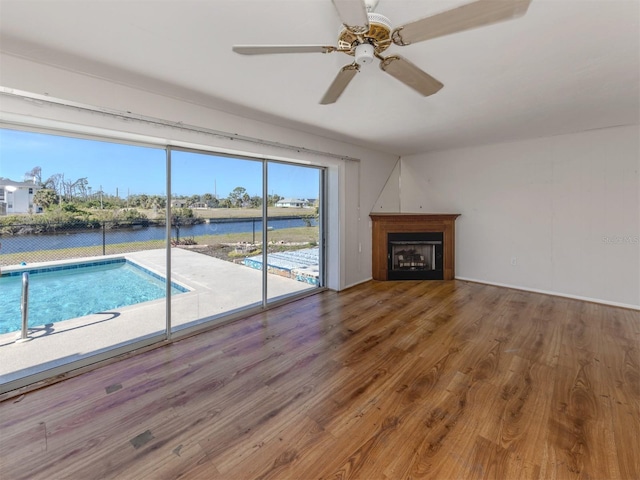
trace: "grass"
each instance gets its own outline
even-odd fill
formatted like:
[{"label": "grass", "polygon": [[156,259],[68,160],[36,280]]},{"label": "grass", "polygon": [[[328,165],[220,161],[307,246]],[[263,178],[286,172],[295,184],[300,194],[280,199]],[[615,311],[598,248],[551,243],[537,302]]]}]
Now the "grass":
[{"label": "grass", "polygon": [[[262,218],[262,208],[208,208],[206,209],[192,209],[195,216],[200,218],[215,219],[244,218]],[[304,217],[315,216],[316,208],[290,208],[268,207],[268,217],[299,216]],[[150,209],[137,209],[139,212],[143,213],[150,219],[154,219],[165,214],[163,212],[159,214]]]},{"label": "grass", "polygon": [[[6,266],[11,265],[18,265],[23,262],[30,263],[72,259],[84,257],[99,256],[103,255],[102,246],[100,246],[65,248],[67,249],[44,250],[7,254],[0,254],[0,265]],[[318,227],[296,227],[294,228],[273,230],[268,232],[268,243],[301,244],[312,245],[318,243]],[[247,243],[251,243],[254,236],[250,233],[235,233],[216,235],[206,235],[193,237],[199,246],[208,245]],[[105,250],[105,254],[118,254],[151,249],[165,248],[165,240],[149,240],[151,241],[107,244]],[[261,235],[257,231],[256,238],[257,243],[261,243]],[[286,249],[286,245],[281,246]]]},{"label": "grass", "polygon": [[[193,210],[195,215],[204,218],[251,218],[262,217],[262,208],[253,209],[249,208],[232,208],[230,209],[222,208],[216,209],[206,209],[202,210],[196,209]],[[315,209],[311,208],[286,208],[268,207],[268,217],[293,216],[315,216]]]},{"label": "grass", "polygon": [[[273,230],[268,232],[268,242],[303,243],[307,243],[318,242],[318,227],[297,227],[293,228]],[[203,245],[211,245],[223,243],[241,243],[239,242],[253,243],[253,236],[252,232],[247,232],[243,233],[238,233],[215,235],[205,235],[194,237],[198,244]],[[261,243],[261,232],[257,231],[255,237],[256,243]]]}]

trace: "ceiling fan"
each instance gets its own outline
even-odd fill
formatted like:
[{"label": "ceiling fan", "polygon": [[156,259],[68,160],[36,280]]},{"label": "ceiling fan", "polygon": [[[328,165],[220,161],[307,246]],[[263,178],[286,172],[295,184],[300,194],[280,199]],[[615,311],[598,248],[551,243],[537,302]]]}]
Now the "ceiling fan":
[{"label": "ceiling fan", "polygon": [[442,36],[515,18],[525,14],[532,0],[479,0],[394,28],[387,17],[374,12],[379,0],[332,0],[343,25],[338,38],[337,46],[313,45],[234,45],[232,51],[245,55],[301,53],[324,53],[341,52],[355,57],[354,61],[341,69],[321,100],[321,104],[335,103],[359,70],[361,65],[372,63],[374,58],[378,59],[382,70],[424,96],[432,95],[442,88],[443,84],[400,55],[395,54],[384,57],[382,53],[392,44],[404,46]]}]

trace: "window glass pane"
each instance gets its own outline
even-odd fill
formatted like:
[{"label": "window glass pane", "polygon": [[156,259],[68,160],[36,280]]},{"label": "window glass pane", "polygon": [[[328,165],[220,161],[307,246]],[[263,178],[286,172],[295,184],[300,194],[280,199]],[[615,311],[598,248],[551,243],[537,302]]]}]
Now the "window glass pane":
[{"label": "window glass pane", "polygon": [[[166,156],[164,150],[60,136],[0,129],[0,188],[6,193],[0,203],[0,326],[0,384],[14,380],[17,376],[38,373],[109,350],[164,334],[165,326],[165,260],[164,221]],[[22,321],[22,273],[28,273],[28,341],[16,349],[13,343]],[[173,294],[181,295],[179,287]]]},{"label": "window glass pane", "polygon": [[247,259],[260,254],[262,247],[262,162],[209,154],[172,150],[171,154],[172,208],[172,271],[173,279],[189,286],[193,291],[183,297],[172,299],[172,328],[176,330],[213,320],[245,308],[262,305],[262,278],[261,265]]},{"label": "window glass pane", "polygon": [[[322,286],[321,264],[321,181],[323,169],[182,150],[171,150],[171,197],[167,196],[167,151],[161,149],[0,128],[0,299],[0,352],[5,360],[0,367],[0,392],[12,389],[19,378],[29,378],[24,384],[64,371],[64,366],[73,362],[73,368],[164,338],[167,322],[166,294],[169,289],[172,295],[171,318],[173,331],[228,317],[233,313]],[[12,348],[21,323],[23,298],[28,299],[26,340],[19,351]],[[28,281],[28,295],[22,296],[23,277]],[[263,229],[264,201],[269,217]],[[267,194],[264,198],[265,170],[268,174]],[[165,275],[168,261],[172,262],[170,275]],[[263,269],[266,254],[268,269]]]},{"label": "window glass pane", "polygon": [[320,181],[322,170],[317,168],[272,162],[268,162],[268,188],[269,198],[268,221],[268,247],[267,262],[268,268],[267,287],[268,301],[272,301],[310,289],[322,286],[320,262],[321,254],[320,228],[321,208]]}]

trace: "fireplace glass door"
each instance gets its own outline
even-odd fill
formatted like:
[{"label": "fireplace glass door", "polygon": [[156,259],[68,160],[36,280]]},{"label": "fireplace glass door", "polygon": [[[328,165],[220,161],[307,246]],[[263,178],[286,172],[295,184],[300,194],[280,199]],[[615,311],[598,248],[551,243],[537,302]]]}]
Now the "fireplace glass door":
[{"label": "fireplace glass door", "polygon": [[442,254],[442,233],[424,232],[426,233],[390,233],[388,240],[388,276],[389,280],[412,279],[443,279]]},{"label": "fireplace glass door", "polygon": [[392,252],[392,262],[393,260],[392,270],[435,270],[435,242],[391,242]]}]

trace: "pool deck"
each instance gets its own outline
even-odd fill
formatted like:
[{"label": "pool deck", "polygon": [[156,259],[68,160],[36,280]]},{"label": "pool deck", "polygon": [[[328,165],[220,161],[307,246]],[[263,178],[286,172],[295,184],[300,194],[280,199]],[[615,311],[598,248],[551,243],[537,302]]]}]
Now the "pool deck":
[{"label": "pool deck", "polygon": [[[142,339],[164,332],[166,324],[166,303],[165,298],[48,325],[30,330],[30,342],[15,342],[16,332],[0,335],[0,384],[4,384],[25,376],[38,373]],[[171,262],[172,281],[188,287],[191,291],[171,296],[173,329],[190,326],[252,304],[259,305],[262,300],[262,272],[257,270],[180,248],[173,248]],[[124,254],[73,260],[74,262],[123,257],[165,277],[165,249],[159,249]],[[312,288],[309,284],[275,275],[268,275],[268,298],[272,299]],[[35,263],[22,268],[38,268],[47,264]]]}]

